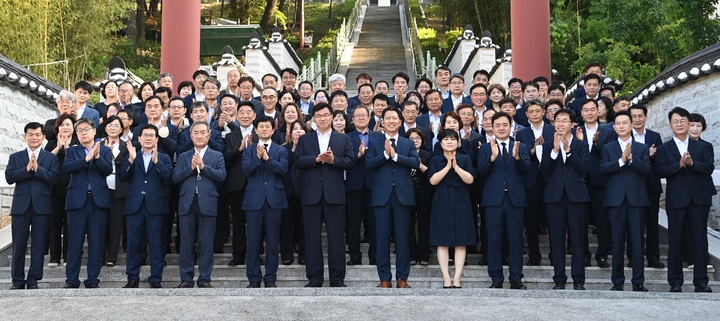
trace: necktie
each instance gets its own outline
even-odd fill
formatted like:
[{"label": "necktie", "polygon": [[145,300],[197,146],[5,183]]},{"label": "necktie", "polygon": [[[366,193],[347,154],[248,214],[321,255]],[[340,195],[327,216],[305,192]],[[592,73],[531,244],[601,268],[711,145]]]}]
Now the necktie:
[{"label": "necktie", "polygon": [[396,151],[397,149],[396,141],[395,138],[390,138],[392,148]]},{"label": "necktie", "polygon": [[508,154],[505,141],[501,143],[502,147],[502,154],[503,160],[507,162],[508,158]]}]

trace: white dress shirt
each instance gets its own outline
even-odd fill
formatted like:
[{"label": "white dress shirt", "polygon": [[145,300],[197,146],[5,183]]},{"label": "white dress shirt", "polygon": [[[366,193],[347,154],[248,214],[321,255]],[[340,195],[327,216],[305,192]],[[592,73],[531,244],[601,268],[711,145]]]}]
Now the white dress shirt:
[{"label": "white dress shirt", "polygon": [[637,142],[645,144],[645,140],[647,132],[644,128],[642,134],[638,133],[634,128],[632,131],[632,132],[634,140]]},{"label": "white dress shirt", "polygon": [[[394,139],[396,147],[398,143],[399,134],[395,133],[397,134],[394,136],[385,135],[386,139],[391,140],[389,139]],[[395,154],[394,152],[394,157],[391,159],[396,162],[397,162],[398,156],[397,151]],[[383,153],[386,159],[390,159],[390,157],[385,150]]]},{"label": "white dress shirt", "polygon": [[[567,157],[564,146],[565,144],[565,142],[561,140],[560,143],[560,152],[557,152],[553,149],[551,150],[550,155],[551,159],[555,160],[559,154],[562,154],[563,160],[564,161],[566,161]],[[570,137],[568,141],[571,143],[573,138],[573,137],[571,134]]]},{"label": "white dress shirt", "polygon": [[675,136],[673,136],[673,139],[675,142],[679,151],[681,158],[687,152],[689,144],[689,136],[688,134],[685,141],[682,141]]},{"label": "white dress shirt", "polygon": [[[535,140],[542,136],[543,131],[544,127],[544,122],[542,122],[539,128],[537,128],[532,124],[530,124],[530,128],[532,129],[534,136]],[[535,156],[541,164],[542,158],[543,146],[541,145],[536,145],[535,148]]]},{"label": "white dress shirt", "polygon": [[[618,141],[620,145],[621,150],[621,154],[624,153],[627,147],[627,146],[632,144],[632,138],[630,138],[626,141],[624,141],[620,138],[618,138]],[[621,168],[623,166],[627,163],[622,162],[622,155],[618,162]]]},{"label": "white dress shirt", "polygon": [[588,151],[591,152],[594,144],[594,136],[597,131],[598,131],[599,127],[599,123],[595,123],[595,126],[592,128],[588,127],[586,122],[585,126],[586,134],[587,137]]},{"label": "white dress shirt", "polygon": [[329,141],[331,136],[332,130],[333,129],[329,129],[326,133],[321,133],[319,129],[316,131],[318,139],[319,147],[321,153],[323,153],[327,151],[329,147]]}]

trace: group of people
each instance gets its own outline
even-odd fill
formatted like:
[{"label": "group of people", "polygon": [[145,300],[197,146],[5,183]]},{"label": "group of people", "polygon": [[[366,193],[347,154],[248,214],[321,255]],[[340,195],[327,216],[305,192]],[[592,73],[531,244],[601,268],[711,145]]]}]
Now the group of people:
[{"label": "group of people", "polygon": [[[400,71],[388,82],[363,73],[357,75],[358,96],[348,97],[343,74],[329,76],[329,91],[314,89],[310,81],[297,82],[298,72],[290,68],[263,76],[261,84],[235,70],[228,72],[225,86],[201,69],[175,87],[170,73],[135,88],[131,82],[105,81],[100,88],[103,101],[92,106],[87,102],[93,87],[84,80],[58,95],[58,118],[26,124],[24,131],[27,148],[12,155],[5,174],[7,182],[16,185],[12,208],[13,258],[24,258],[29,235],[32,239],[30,267],[26,277],[23,259],[12,259],[12,289],[36,288],[43,275],[43,256],[49,251],[51,267],[66,262],[66,288],[78,288],[84,241],[87,236],[87,288],[98,288],[101,266],[115,266],[121,246],[126,254],[127,288],[139,287],[141,265],[150,262],[149,286],[160,289],[166,253],[179,252],[180,288],[210,287],[215,253],[222,253],[225,242],[232,242],[231,266],[246,265],[249,288],[276,287],[278,264],[305,264],[308,287],[321,287],[325,283],[322,231],[325,224],[330,287],[345,287],[346,266],[363,264],[362,241],[368,242],[367,259],[377,267],[380,288],[392,288],[391,242],[395,253],[395,287],[408,289],[411,265],[429,265],[431,248],[435,246],[444,288],[459,288],[468,253],[481,253],[480,265],[487,265],[492,288],[504,287],[503,264],[510,265],[508,278],[511,289],[524,289],[522,267],[542,264],[539,237],[547,228],[556,289],[565,289],[568,278],[565,265],[566,242],[571,248],[571,276],[574,290],[584,290],[585,270],[593,256],[588,247],[588,226],[593,224],[599,245],[594,255],[598,267],[608,268],[608,254],[612,254],[612,290],[623,290],[626,237],[634,291],[644,291],[644,266],[661,268],[657,225],[662,178],[667,178],[666,203],[669,227],[668,281],[673,292],[683,290],[683,258],[694,265],[694,291],[709,292],[707,270],[707,218],[713,193],[713,147],[699,137],[706,126],[704,118],[677,106],[667,113],[673,138],[665,143],[657,132],[645,128],[648,110],[602,86],[602,65],[589,64],[573,102],[565,106],[565,88],[541,76],[529,82],[514,78],[506,85],[489,83],[490,73],[478,70],[466,95],[464,77],[443,66],[437,69],[434,80],[420,77],[409,91],[410,77]],[[200,275],[193,276],[196,261]],[[529,261],[522,262],[526,247]]]}]

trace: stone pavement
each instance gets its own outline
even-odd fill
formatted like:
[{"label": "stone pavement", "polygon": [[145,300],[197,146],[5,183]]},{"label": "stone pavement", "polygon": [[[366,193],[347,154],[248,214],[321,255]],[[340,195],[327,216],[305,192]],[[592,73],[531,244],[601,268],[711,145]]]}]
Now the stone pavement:
[{"label": "stone pavement", "polygon": [[245,320],[434,320],[440,319],[463,320],[674,320],[713,319],[720,307],[720,294],[672,293],[646,293],[595,291],[529,291],[480,289],[392,289],[358,288],[333,289],[277,288],[273,289],[142,289],[50,290],[0,291],[0,317],[4,320],[22,320],[29,318],[36,320],[202,320],[220,319]]}]

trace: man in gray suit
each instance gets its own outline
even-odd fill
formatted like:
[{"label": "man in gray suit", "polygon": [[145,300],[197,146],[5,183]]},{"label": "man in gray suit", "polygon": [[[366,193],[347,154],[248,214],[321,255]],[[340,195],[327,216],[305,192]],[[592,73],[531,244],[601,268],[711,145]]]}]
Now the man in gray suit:
[{"label": "man in gray suit", "polygon": [[208,124],[204,122],[195,122],[190,128],[190,133],[194,148],[179,155],[172,175],[174,183],[180,184],[178,211],[178,221],[181,240],[180,245],[180,258],[179,265],[181,282],[178,288],[193,288],[195,254],[194,249],[196,238],[200,247],[198,262],[199,268],[198,287],[205,288],[211,288],[210,279],[213,263],[213,242],[216,224],[218,195],[217,186],[225,180],[226,174],[225,164],[222,153],[207,148],[210,135],[210,129]]}]

